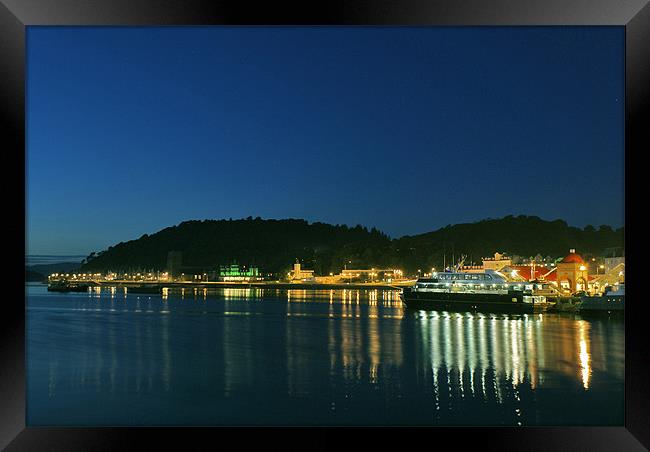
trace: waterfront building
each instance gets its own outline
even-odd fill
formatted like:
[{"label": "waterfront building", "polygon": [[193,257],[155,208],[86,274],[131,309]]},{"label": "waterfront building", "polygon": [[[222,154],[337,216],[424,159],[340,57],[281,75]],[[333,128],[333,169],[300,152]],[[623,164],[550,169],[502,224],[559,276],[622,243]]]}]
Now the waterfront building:
[{"label": "waterfront building", "polygon": [[391,269],[376,269],[373,268],[369,269],[342,269],[340,276],[343,281],[349,282],[353,281],[366,282],[377,282],[382,281],[387,282],[391,282],[395,279],[401,279],[402,271]]},{"label": "waterfront building", "polygon": [[625,259],[624,255],[619,257],[607,257],[603,259],[603,264],[604,268],[603,269],[605,273],[609,272],[614,268],[619,266],[622,264],[624,267],[625,263]]},{"label": "waterfront building", "polygon": [[242,282],[261,280],[262,278],[259,273],[258,267],[254,266],[247,267],[234,263],[227,265],[220,265],[219,274],[219,280],[222,281],[244,281]]},{"label": "waterfront building", "polygon": [[314,270],[303,269],[298,261],[293,265],[293,271],[289,272],[288,276],[290,280],[297,280],[314,279]]},{"label": "waterfront building", "polygon": [[535,267],[531,265],[511,265],[504,268],[500,271],[510,279],[516,281],[529,281],[538,280],[549,270],[544,267]]},{"label": "waterfront building", "polygon": [[564,257],[561,261],[557,263],[556,270],[557,276],[556,276],[558,285],[562,290],[574,293],[580,291],[586,291],[588,288],[589,277],[587,265],[586,263],[580,255],[576,254],[575,249],[571,249],[568,255]]},{"label": "waterfront building", "polygon": [[607,286],[613,287],[625,282],[625,265],[624,258],[607,258],[610,259],[620,259],[616,265],[612,262],[601,265],[602,269],[599,268],[599,272],[594,276],[590,276],[588,284],[590,292],[598,293],[602,293]]},{"label": "waterfront building", "polygon": [[191,282],[196,283],[209,282],[209,275],[206,273],[189,272],[189,273],[182,272],[176,279],[176,280],[184,282]]},{"label": "waterfront building", "polygon": [[504,267],[513,265],[512,258],[504,254],[496,252],[493,257],[489,257],[483,258],[483,270],[488,270],[501,271]]}]

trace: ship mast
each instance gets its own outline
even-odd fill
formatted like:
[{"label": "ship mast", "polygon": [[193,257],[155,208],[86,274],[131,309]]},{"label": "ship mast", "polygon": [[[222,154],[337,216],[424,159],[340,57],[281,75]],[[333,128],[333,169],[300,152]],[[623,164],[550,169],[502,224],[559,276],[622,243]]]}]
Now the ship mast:
[{"label": "ship mast", "polygon": [[467,256],[463,254],[459,260],[458,263],[455,268],[455,272],[459,272],[462,266],[463,266]]},{"label": "ship mast", "polygon": [[534,256],[531,262],[531,280],[535,280],[535,259]]},{"label": "ship mast", "polygon": [[443,271],[446,271],[446,246],[444,242],[443,245]]}]

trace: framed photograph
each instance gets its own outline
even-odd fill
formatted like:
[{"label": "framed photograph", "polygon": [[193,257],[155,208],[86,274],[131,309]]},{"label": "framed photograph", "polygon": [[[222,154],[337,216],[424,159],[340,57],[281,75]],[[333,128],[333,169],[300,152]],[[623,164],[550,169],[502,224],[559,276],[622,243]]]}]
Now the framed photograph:
[{"label": "framed photograph", "polygon": [[22,276],[7,274],[18,293],[7,296],[2,332],[0,446],[9,450],[85,450],[140,449],[175,436],[195,445],[256,438],[266,446],[292,438],[308,447],[340,447],[339,434],[356,426],[353,443],[402,447],[404,438],[512,450],[648,450],[647,335],[636,252],[628,240],[635,221],[636,161],[647,143],[648,53],[650,9],[645,1],[584,3],[542,2],[338,2],[297,7],[200,2],[4,1],[0,8],[0,65],[5,148],[24,172],[24,198],[5,191],[24,220],[24,247],[11,256],[26,260]]}]

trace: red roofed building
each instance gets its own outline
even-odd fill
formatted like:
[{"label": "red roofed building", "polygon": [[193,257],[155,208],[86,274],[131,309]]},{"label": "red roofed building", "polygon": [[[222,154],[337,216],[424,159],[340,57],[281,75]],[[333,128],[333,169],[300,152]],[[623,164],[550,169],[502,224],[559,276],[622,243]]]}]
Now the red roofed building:
[{"label": "red roofed building", "polygon": [[586,291],[587,289],[589,278],[587,266],[581,256],[575,253],[575,249],[571,249],[569,254],[561,261],[557,265],[556,277],[559,288],[568,291],[572,293],[580,291]]},{"label": "red roofed building", "polygon": [[555,273],[556,267],[550,269],[542,265],[530,266],[532,265],[512,265],[508,267],[509,272],[515,271],[518,276],[528,281],[536,280],[541,281],[545,280],[548,281],[554,281],[555,279],[556,271]]},{"label": "red roofed building", "polygon": [[544,275],[544,279],[547,281],[552,282],[557,282],[557,267],[553,267],[549,272]]},{"label": "red roofed building", "polygon": [[583,264],[585,263],[581,256],[575,253],[575,250],[572,249],[568,255],[560,262],[562,263]]}]

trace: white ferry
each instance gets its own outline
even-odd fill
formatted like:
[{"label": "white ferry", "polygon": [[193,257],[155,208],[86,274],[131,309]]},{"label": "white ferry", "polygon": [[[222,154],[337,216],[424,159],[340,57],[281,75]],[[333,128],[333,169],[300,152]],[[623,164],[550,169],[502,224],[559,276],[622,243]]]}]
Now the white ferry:
[{"label": "white ferry", "polygon": [[444,272],[432,273],[431,278],[420,278],[413,287],[405,288],[401,294],[402,300],[408,308],[423,309],[437,309],[483,311],[533,312],[546,310],[546,297],[533,294],[534,289],[541,289],[541,284],[529,282],[511,282],[501,273],[489,269],[481,273]]}]

